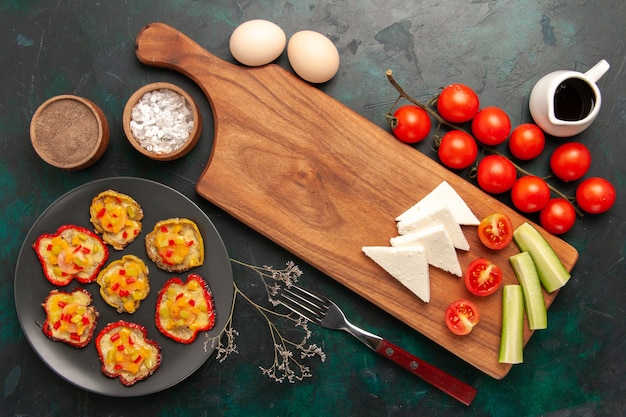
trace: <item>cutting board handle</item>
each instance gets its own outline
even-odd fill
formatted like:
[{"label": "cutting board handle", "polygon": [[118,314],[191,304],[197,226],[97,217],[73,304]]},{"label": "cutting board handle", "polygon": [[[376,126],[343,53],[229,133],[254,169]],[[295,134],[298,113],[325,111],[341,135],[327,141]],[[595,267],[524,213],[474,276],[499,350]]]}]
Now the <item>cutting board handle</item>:
[{"label": "cutting board handle", "polygon": [[180,31],[166,24],[157,22],[149,24],[142,28],[136,39],[135,52],[140,62],[150,66],[168,68],[184,74],[202,87],[211,82],[213,77],[222,78],[239,71],[239,67],[222,60],[210,53]]}]

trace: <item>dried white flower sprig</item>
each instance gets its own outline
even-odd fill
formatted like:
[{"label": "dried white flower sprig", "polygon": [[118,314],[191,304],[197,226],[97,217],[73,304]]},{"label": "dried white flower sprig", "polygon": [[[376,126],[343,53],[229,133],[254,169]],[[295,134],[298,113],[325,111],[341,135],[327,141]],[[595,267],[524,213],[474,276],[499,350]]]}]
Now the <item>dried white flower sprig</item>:
[{"label": "dried white flower sprig", "polygon": [[[274,356],[273,363],[267,368],[259,367],[263,374],[277,382],[287,381],[293,383],[312,376],[309,366],[304,363],[304,359],[316,356],[324,363],[326,356],[322,349],[316,344],[310,342],[311,332],[308,328],[308,321],[301,316],[292,312],[286,312],[275,311],[254,301],[240,290],[234,282],[234,300],[224,333],[224,342],[222,335],[205,340],[205,348],[209,343],[217,352],[216,358],[222,363],[231,353],[238,353],[235,339],[239,334],[233,327],[233,313],[236,302],[239,297],[248,302],[266,321],[274,346]],[[254,266],[232,259],[231,262],[251,269],[257,273],[263,284],[267,295],[267,301],[274,307],[278,307],[279,303],[275,297],[283,286],[288,288],[296,283],[303,272],[292,261],[288,261],[284,269],[275,269],[270,266]],[[295,342],[284,336],[276,323],[290,323],[302,333],[302,338],[299,342]],[[294,357],[294,352],[299,353],[299,357]]]}]

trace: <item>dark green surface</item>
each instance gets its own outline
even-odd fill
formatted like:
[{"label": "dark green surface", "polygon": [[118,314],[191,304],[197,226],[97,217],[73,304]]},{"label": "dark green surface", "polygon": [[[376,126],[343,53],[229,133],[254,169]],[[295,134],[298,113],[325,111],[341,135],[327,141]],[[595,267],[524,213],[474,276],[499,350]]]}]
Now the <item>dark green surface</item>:
[{"label": "dark green surface", "polygon": [[[624,307],[625,202],[626,182],[624,165],[626,104],[624,75],[626,6],[622,0],[571,2],[544,0],[534,2],[400,1],[393,0],[284,2],[265,0],[255,2],[172,0],[133,1],[109,0],[97,2],[1,0],[0,5],[0,262],[0,383],[0,415],[151,415],[174,416],[219,415],[375,415],[620,416],[625,414]],[[608,177],[617,186],[618,202],[608,214],[583,217],[564,238],[581,253],[571,280],[548,311],[549,329],[535,333],[524,352],[525,363],[516,367],[501,381],[493,380],[347,290],[201,198],[194,192],[194,185],[210,156],[213,125],[208,101],[191,81],[176,73],[144,66],[134,57],[134,38],[144,25],[159,20],[178,28],[218,57],[232,61],[228,48],[229,34],[242,21],[261,17],[279,23],[288,35],[300,29],[314,29],[329,36],[339,48],[342,61],[339,74],[321,89],[380,126],[385,126],[384,115],[397,95],[383,75],[389,67],[411,95],[425,98],[449,82],[463,82],[476,88],[484,105],[497,105],[508,111],[514,125],[531,120],[527,103],[531,88],[542,75],[559,68],[584,71],[603,58],[613,65],[599,83],[604,98],[600,115],[590,129],[575,138],[590,147],[594,159],[589,175]],[[31,225],[50,203],[72,188],[98,178],[124,175],[157,180],[186,194],[206,212],[221,233],[231,257],[251,264],[281,267],[291,259],[303,269],[302,284],[332,296],[356,324],[382,335],[478,388],[478,397],[468,408],[371,352],[346,334],[313,328],[313,341],[323,346],[327,361],[310,360],[313,377],[296,384],[277,383],[262,375],[259,367],[270,367],[274,348],[265,322],[249,305],[238,300],[234,318],[238,353],[221,362],[211,359],[184,382],[163,393],[135,399],[113,399],[84,392],[61,379],[40,361],[20,331],[13,298],[14,270],[18,252]],[[182,160],[164,163],[153,162],[139,155],[122,136],[121,113],[127,99],[139,86],[156,81],[172,81],[189,91],[201,105],[205,126],[198,146]],[[50,96],[70,93],[91,99],[104,110],[111,128],[111,144],[101,161],[85,171],[67,172],[48,166],[36,156],[30,144],[28,131],[31,115]],[[257,275],[235,264],[235,282],[250,295],[262,300]],[[548,153],[525,166],[539,175],[548,175]],[[416,147],[434,158],[429,142]],[[549,137],[548,151],[564,141]],[[554,183],[571,194],[576,185]],[[277,62],[289,69],[285,54]]]}]

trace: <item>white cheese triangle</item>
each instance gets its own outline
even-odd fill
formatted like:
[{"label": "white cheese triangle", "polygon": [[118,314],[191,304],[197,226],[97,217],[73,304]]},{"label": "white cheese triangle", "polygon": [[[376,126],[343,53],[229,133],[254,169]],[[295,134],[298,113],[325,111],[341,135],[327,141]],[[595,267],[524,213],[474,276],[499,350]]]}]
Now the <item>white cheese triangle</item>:
[{"label": "white cheese triangle", "polygon": [[398,231],[400,235],[404,235],[416,232],[440,224],[444,227],[450,238],[454,247],[461,250],[469,250],[469,244],[460,226],[457,222],[450,208],[440,201],[432,205],[425,206],[417,211],[416,216],[412,217],[406,221],[401,222],[397,224]]},{"label": "white cheese triangle", "polygon": [[430,285],[427,256],[425,248],[421,246],[403,247],[373,246],[366,246],[361,249],[366,255],[425,302],[429,303],[430,297]]},{"label": "white cheese triangle", "polygon": [[390,239],[391,246],[400,247],[420,245],[425,248],[429,264],[458,276],[462,276],[462,270],[454,247],[448,234],[442,225],[435,225],[410,234],[398,236]]},{"label": "white cheese triangle", "polygon": [[445,180],[416,204],[398,216],[395,220],[399,222],[409,221],[412,217],[416,216],[419,210],[442,201],[449,207],[458,223],[462,225],[479,225],[479,221],[464,201],[450,185]]}]

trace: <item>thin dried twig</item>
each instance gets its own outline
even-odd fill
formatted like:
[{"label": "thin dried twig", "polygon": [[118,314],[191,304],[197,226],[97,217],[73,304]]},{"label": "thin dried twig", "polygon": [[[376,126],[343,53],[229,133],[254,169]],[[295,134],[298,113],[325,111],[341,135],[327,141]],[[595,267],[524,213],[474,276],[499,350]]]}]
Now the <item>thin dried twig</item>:
[{"label": "thin dried twig", "polygon": [[[312,376],[309,366],[301,361],[304,359],[317,356],[323,363],[327,357],[319,345],[309,342],[312,334],[308,327],[308,321],[295,313],[281,313],[257,303],[248,296],[234,283],[234,298],[230,316],[224,332],[226,339],[223,343],[221,336],[209,338],[205,342],[205,347],[209,342],[217,351],[217,358],[221,363],[232,353],[238,353],[234,337],[240,334],[233,328],[232,322],[234,307],[238,297],[249,303],[266,321],[274,347],[274,356],[272,364],[268,367],[259,367],[262,373],[278,383],[286,381],[293,383]],[[302,273],[298,266],[289,260],[284,269],[276,269],[270,266],[256,267],[231,258],[231,262],[251,269],[257,273],[263,284],[267,295],[267,301],[275,308],[279,303],[275,297],[282,286],[288,287],[295,284]],[[302,333],[302,339],[298,342],[284,336],[277,322],[289,322]],[[295,352],[299,353],[299,358],[294,356]]]}]

